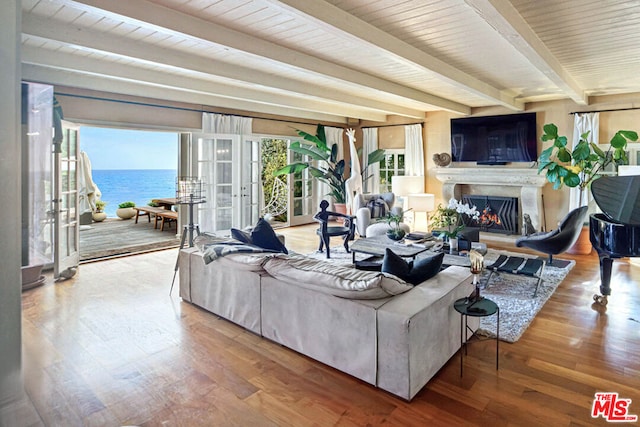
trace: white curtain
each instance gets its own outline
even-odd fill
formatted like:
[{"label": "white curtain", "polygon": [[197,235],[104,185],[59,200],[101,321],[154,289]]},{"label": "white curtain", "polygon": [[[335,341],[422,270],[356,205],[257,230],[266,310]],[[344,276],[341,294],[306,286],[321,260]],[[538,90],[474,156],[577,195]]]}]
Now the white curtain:
[{"label": "white curtain", "polygon": [[[343,134],[344,130],[341,128],[329,127],[325,127],[325,134],[327,146],[330,148],[334,145],[338,146],[337,160],[344,159],[344,151]],[[330,187],[326,184],[318,180],[317,182],[316,207],[318,207],[321,201],[325,198],[330,204],[330,209],[333,209],[333,200],[326,194],[330,193]]]},{"label": "white curtain", "polygon": [[362,168],[365,172],[364,189],[364,193],[369,193],[378,194],[380,191],[380,168],[379,163],[368,165],[368,157],[370,153],[378,149],[378,128],[365,128],[363,131],[363,159]]},{"label": "white curtain", "polygon": [[95,202],[100,199],[101,193],[98,187],[92,179],[92,168],[90,160],[86,152],[81,151],[78,160],[78,182],[79,190],[78,194],[79,202],[79,211],[81,214],[87,212],[94,212],[96,208]]},{"label": "white curtain", "polygon": [[202,124],[203,133],[225,134],[244,135],[250,135],[252,132],[252,120],[251,118],[210,113],[203,113]]},{"label": "white curtain", "polygon": [[[589,136],[587,140],[597,144],[599,143],[599,113],[574,114],[574,124],[573,137],[571,149],[573,152],[579,141],[581,135],[589,131]],[[583,201],[580,200],[580,192],[578,188],[570,188],[570,200],[569,209],[572,210],[578,208],[586,203],[590,203],[592,199],[591,192],[587,189],[582,196]]]},{"label": "white curtain", "polygon": [[405,126],[405,175],[410,176],[424,176],[425,172],[424,167],[424,157],[422,133],[422,125],[418,124],[410,125]]}]

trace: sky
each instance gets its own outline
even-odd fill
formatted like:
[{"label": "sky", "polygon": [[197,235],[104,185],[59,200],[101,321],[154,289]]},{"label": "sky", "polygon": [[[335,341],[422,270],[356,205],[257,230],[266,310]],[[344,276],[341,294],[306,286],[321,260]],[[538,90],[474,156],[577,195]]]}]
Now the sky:
[{"label": "sky", "polygon": [[86,152],[89,157],[93,169],[101,170],[136,169],[177,169],[178,147],[178,133],[143,131],[82,126],[80,130],[80,149]]}]

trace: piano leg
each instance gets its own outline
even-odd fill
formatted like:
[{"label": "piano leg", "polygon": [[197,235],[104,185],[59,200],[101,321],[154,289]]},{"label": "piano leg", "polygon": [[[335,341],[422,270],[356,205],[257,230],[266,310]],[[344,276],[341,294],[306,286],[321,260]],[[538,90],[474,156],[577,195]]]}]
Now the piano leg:
[{"label": "piano leg", "polygon": [[594,301],[602,305],[607,305],[608,301],[608,297],[611,293],[610,283],[612,270],[613,258],[610,257],[609,254],[603,253],[599,253],[600,267],[600,272],[601,280],[600,291],[602,295],[594,295]]}]

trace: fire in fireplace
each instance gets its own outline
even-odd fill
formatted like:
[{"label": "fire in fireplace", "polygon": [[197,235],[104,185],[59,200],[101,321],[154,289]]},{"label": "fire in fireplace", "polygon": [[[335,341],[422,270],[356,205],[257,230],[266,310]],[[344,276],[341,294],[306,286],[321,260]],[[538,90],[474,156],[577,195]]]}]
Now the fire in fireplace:
[{"label": "fire in fireplace", "polygon": [[481,231],[505,234],[518,234],[518,198],[512,197],[502,197],[479,195],[463,195],[462,198],[463,203],[467,203],[471,206],[475,206],[482,213],[477,220],[466,218],[464,219],[466,227],[478,227]]}]

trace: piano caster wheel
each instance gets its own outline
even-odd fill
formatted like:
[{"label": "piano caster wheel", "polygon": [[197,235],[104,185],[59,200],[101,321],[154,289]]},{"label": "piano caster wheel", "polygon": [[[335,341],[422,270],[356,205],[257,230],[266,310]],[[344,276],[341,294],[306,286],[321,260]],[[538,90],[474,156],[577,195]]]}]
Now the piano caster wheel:
[{"label": "piano caster wheel", "polygon": [[608,303],[608,297],[605,295],[600,296],[602,295],[595,294],[593,297],[594,301],[599,304],[603,306],[606,306]]}]

